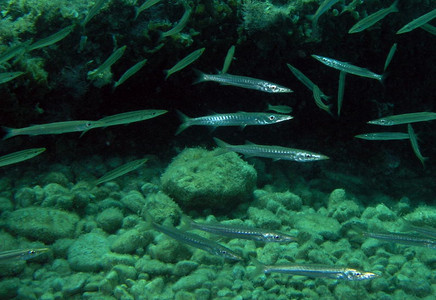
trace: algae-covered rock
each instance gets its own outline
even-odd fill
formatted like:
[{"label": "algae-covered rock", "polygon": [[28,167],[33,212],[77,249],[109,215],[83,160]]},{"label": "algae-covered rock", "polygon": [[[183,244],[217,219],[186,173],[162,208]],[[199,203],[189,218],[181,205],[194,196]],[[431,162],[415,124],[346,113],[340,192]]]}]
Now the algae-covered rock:
[{"label": "algae-covered rock", "polygon": [[282,226],[281,225],[280,219],[275,216],[271,211],[264,209],[259,209],[254,207],[250,207],[248,210],[248,214],[250,219],[254,221],[257,226],[258,227],[263,228],[274,229],[278,229]]},{"label": "algae-covered rock", "polygon": [[24,236],[30,239],[40,240],[47,243],[51,243],[58,239],[72,237],[77,223],[79,219],[77,215],[59,210],[51,208],[30,207],[28,208],[19,209],[10,213],[6,218],[5,227],[18,235]]},{"label": "algae-covered rock", "polygon": [[152,236],[149,232],[145,231],[140,231],[136,229],[132,229],[126,231],[117,237],[114,241],[111,246],[111,250],[118,253],[133,253],[139,248],[145,248],[152,240]]},{"label": "algae-covered rock", "polygon": [[146,199],[146,203],[143,210],[152,216],[155,222],[161,223],[167,219],[169,219],[172,224],[176,224],[179,220],[181,216],[182,212],[178,204],[173,201],[170,197],[161,192],[156,193],[152,193],[148,195]]},{"label": "algae-covered rock", "polygon": [[101,212],[97,217],[97,222],[102,229],[109,233],[112,233],[119,229],[121,226],[123,218],[123,214],[119,209],[115,208],[108,208]]},{"label": "algae-covered rock", "polygon": [[294,222],[295,228],[299,229],[299,230],[311,233],[317,233],[325,239],[330,240],[338,240],[340,235],[339,234],[341,227],[337,220],[332,218],[329,218],[319,214],[298,214],[293,217],[295,218]]},{"label": "algae-covered rock", "polygon": [[68,261],[72,269],[76,271],[91,272],[95,272],[100,270],[104,267],[103,264],[103,258],[105,254],[109,252],[109,246],[106,238],[98,234],[94,233],[90,233],[81,236],[75,241],[69,249],[68,254]]},{"label": "algae-covered rock", "polygon": [[256,183],[257,175],[255,169],[244,161],[235,153],[219,153],[218,150],[213,151],[209,151],[201,149],[186,149],[175,158],[164,173],[161,178],[162,185],[164,192],[173,197],[181,206],[199,209],[199,208],[222,209],[232,207],[245,201],[251,196]]}]

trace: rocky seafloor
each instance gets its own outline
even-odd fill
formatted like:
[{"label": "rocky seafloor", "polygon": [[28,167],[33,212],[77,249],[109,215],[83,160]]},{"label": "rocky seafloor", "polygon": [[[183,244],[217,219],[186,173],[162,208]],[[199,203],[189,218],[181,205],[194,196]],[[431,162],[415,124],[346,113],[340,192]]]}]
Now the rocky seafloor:
[{"label": "rocky seafloor", "polygon": [[[36,167],[42,162],[32,161],[30,165],[12,168],[1,179],[1,250],[49,247],[51,251],[27,261],[1,262],[0,296],[4,299],[128,299],[330,299],[406,299],[419,298],[430,299],[434,296],[436,252],[429,248],[382,242],[359,236],[352,228],[357,225],[374,232],[384,231],[399,232],[403,230],[405,220],[418,226],[433,226],[436,221],[436,208],[404,197],[399,198],[380,192],[347,192],[347,182],[342,185],[333,183],[322,171],[307,179],[300,168],[287,162],[275,162],[272,167],[257,159],[249,159],[254,166],[249,165],[232,152],[215,156],[205,149],[194,148],[185,150],[169,165],[152,156],[145,167],[112,181],[93,187],[92,180],[124,162],[122,158],[114,158],[104,161],[99,157],[66,165],[56,164],[44,166],[45,171],[35,172]],[[219,242],[243,256],[246,260],[236,263],[183,244],[148,227],[143,215],[145,209],[158,223],[178,225],[181,214],[188,214],[200,223],[218,221],[229,224],[277,230],[299,237],[299,243],[263,243],[246,240],[220,238]],[[373,272],[380,276],[372,280],[355,282],[279,274],[256,275],[254,265],[248,261],[251,256],[266,264],[287,263],[309,263],[343,266]],[[270,183],[256,189],[254,184],[230,203],[220,200],[219,192],[228,193],[233,189],[241,191],[241,180],[251,181],[252,176],[267,177]],[[180,206],[165,193],[188,199],[191,192],[204,195],[208,201],[201,210],[180,201]],[[178,182],[178,187],[184,190],[183,196],[168,187],[176,184],[168,178]],[[364,184],[364,179],[350,176],[348,180]],[[219,174],[226,174],[230,179],[223,185]],[[216,240],[211,234],[198,233]]]}]

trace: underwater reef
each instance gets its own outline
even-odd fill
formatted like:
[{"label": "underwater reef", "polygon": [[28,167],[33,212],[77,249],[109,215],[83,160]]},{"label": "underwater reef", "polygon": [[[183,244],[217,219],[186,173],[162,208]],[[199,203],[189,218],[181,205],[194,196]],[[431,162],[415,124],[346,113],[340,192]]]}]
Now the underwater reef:
[{"label": "underwater reef", "polygon": [[436,149],[433,144],[436,134],[435,2],[429,0],[383,1],[285,0],[169,0],[6,0],[0,2],[0,124],[4,133],[0,152],[0,299],[351,299],[433,299],[436,292],[435,270],[436,264]]}]

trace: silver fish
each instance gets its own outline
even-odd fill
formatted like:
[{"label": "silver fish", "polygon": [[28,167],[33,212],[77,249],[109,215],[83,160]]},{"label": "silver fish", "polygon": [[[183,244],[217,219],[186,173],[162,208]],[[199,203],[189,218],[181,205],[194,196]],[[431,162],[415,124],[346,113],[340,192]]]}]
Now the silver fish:
[{"label": "silver fish", "polygon": [[259,79],[248,77],[236,75],[232,75],[227,73],[223,74],[207,74],[197,71],[198,75],[199,75],[197,79],[194,83],[199,83],[209,81],[217,82],[223,85],[229,85],[249,89],[256,90],[269,93],[290,93],[294,91],[286,87],[267,81]]},{"label": "silver fish", "polygon": [[[298,69],[295,67],[289,64],[287,64],[288,67],[297,79],[301,82],[313,93],[313,91],[315,84],[304,74]],[[327,100],[331,97],[325,95],[322,91],[320,91],[321,95],[321,98],[325,100]]]},{"label": "silver fish", "polygon": [[138,7],[135,7],[135,15],[134,19],[136,20],[140,13],[145,10],[156,4],[160,2],[162,0],[146,0],[143,4]]},{"label": "silver fish", "polygon": [[162,37],[166,37],[174,35],[182,31],[183,29],[186,25],[188,21],[192,11],[192,8],[186,5],[184,14],[177,24],[171,29],[167,31],[162,33]]},{"label": "silver fish", "polygon": [[50,123],[37,125],[33,125],[28,127],[22,128],[14,128],[2,127],[6,131],[6,135],[2,138],[5,140],[14,136],[21,135],[29,135],[33,136],[37,135],[58,134],[68,133],[73,132],[83,132],[82,135],[89,130],[95,128],[102,127],[98,121],[80,120],[76,121],[69,121]]},{"label": "silver fish", "polygon": [[353,227],[360,235],[365,237],[372,238],[385,242],[402,244],[416,246],[424,247],[434,249],[436,249],[436,239],[422,237],[415,235],[401,233],[391,232],[367,232],[357,227]]},{"label": "silver fish", "polygon": [[217,114],[206,116],[194,118],[190,118],[182,113],[178,111],[179,116],[182,122],[177,131],[176,134],[177,135],[188,127],[197,125],[217,127],[222,126],[239,126],[243,128],[248,125],[269,125],[289,120],[291,120],[293,117],[289,115],[277,114],[273,113],[255,112],[242,112],[223,114]]},{"label": "silver fish", "polygon": [[397,47],[397,43],[394,43],[390,49],[390,50],[387,56],[384,67],[384,70],[385,72],[390,63],[396,51]]},{"label": "silver fish", "polygon": [[103,76],[102,74],[108,70],[110,70],[111,66],[116,62],[122,57],[127,46],[122,46],[114,51],[99,67],[87,73],[87,78],[90,80],[94,80],[99,78]]},{"label": "silver fish", "polygon": [[24,74],[26,72],[17,71],[19,72],[8,72],[0,73],[0,84],[2,84],[10,81]]},{"label": "silver fish", "polygon": [[312,57],[324,64],[337,70],[346,72],[347,73],[359,76],[378,80],[382,82],[384,78],[384,74],[377,74],[367,69],[352,65],[346,62],[339,61],[334,59],[316,55],[312,55]]},{"label": "silver fish", "polygon": [[51,35],[47,37],[37,41],[29,46],[26,51],[31,51],[37,49],[49,46],[54,44],[58,42],[63,39],[71,33],[74,28],[74,25],[70,25]]},{"label": "silver fish", "polygon": [[244,259],[242,257],[233,251],[211,240],[207,239],[195,234],[179,230],[173,227],[169,227],[161,225],[153,221],[151,216],[147,213],[144,213],[146,217],[147,221],[151,227],[160,232],[178,241],[196,248],[201,249],[210,253],[214,255],[220,256],[227,259],[238,261],[242,261]]},{"label": "silver fish", "polygon": [[409,139],[409,135],[408,133],[398,132],[377,132],[373,133],[367,133],[356,135],[354,136],[357,138],[367,140],[381,140],[379,141],[388,140],[402,140]]},{"label": "silver fish", "polygon": [[419,159],[424,167],[425,167],[425,161],[429,158],[427,157],[423,157],[423,155],[422,155],[418,145],[418,140],[416,135],[411,124],[408,124],[408,131],[411,144],[413,150],[418,159]]},{"label": "silver fish", "polygon": [[327,278],[344,280],[353,281],[357,281],[371,279],[378,277],[378,275],[374,273],[370,272],[366,272],[351,268],[331,266],[329,265],[305,264],[289,264],[267,265],[261,263],[253,258],[250,259],[256,267],[256,274],[281,273],[293,275],[312,277],[319,278]]},{"label": "silver fish", "polygon": [[107,127],[117,125],[121,125],[133,123],[142,121],[157,117],[168,112],[165,110],[159,110],[150,109],[146,110],[140,110],[127,112],[109,116],[102,118],[97,121],[101,127]]},{"label": "silver fish", "polygon": [[115,169],[110,171],[95,181],[95,185],[98,185],[104,182],[106,182],[114,179],[133,171],[139,168],[144,165],[147,161],[149,159],[145,158],[142,158],[144,159],[139,159],[125,164]]},{"label": "silver fish", "polygon": [[46,150],[46,148],[31,148],[33,149],[28,149],[15,152],[5,155],[0,157],[0,167],[13,164],[27,160],[32,158],[40,154]]},{"label": "silver fish", "polygon": [[81,27],[85,27],[88,22],[98,13],[103,6],[108,0],[97,0],[95,3],[88,12],[88,13],[85,18],[81,23]]},{"label": "silver fish", "polygon": [[275,160],[288,160],[300,162],[305,162],[322,160],[329,159],[327,156],[320,154],[304,150],[283,147],[279,146],[259,145],[247,142],[249,143],[242,145],[231,145],[217,138],[213,138],[218,146],[227,150],[243,154],[243,155],[247,156],[271,158]]},{"label": "silver fish", "polygon": [[147,59],[145,59],[140,61],[127,70],[120,78],[119,80],[114,83],[114,88],[115,88],[119,86],[136,73],[144,66],[147,61]]},{"label": "silver fish", "polygon": [[267,109],[265,110],[270,111],[274,111],[280,113],[287,114],[292,112],[293,111],[292,107],[285,105],[274,105],[268,104]]},{"label": "silver fish", "polygon": [[201,48],[192,52],[178,62],[171,68],[163,72],[166,74],[165,79],[168,79],[169,76],[185,68],[189,65],[196,61],[203,53],[205,50],[205,48]]},{"label": "silver fish", "polygon": [[182,222],[185,224],[183,229],[187,230],[191,229],[196,229],[218,235],[234,238],[253,240],[263,242],[296,242],[298,241],[297,237],[292,236],[279,232],[271,230],[265,229],[245,227],[244,226],[226,225],[218,223],[198,223],[186,216],[182,216]]},{"label": "silver fish", "polygon": [[392,13],[398,12],[398,10],[397,6],[398,0],[395,0],[395,1],[390,7],[381,9],[375,13],[371,14],[357,22],[356,24],[352,26],[348,33],[357,33],[362,31],[370,27],[384,18],[389,14]]},{"label": "silver fish", "polygon": [[369,124],[385,126],[390,126],[404,124],[419,122],[429,121],[436,120],[436,113],[434,112],[418,112],[414,113],[409,113],[389,116],[374,120],[366,122]]},{"label": "silver fish", "polygon": [[19,260],[27,260],[48,252],[51,250],[48,248],[36,248],[34,249],[21,249],[4,251],[0,252],[0,263],[2,263]]},{"label": "silver fish", "polygon": [[221,73],[227,73],[228,69],[229,69],[230,65],[234,58],[235,47],[233,44],[229,49],[225,58],[225,59]]},{"label": "silver fish", "polygon": [[409,32],[425,24],[426,24],[436,17],[436,9],[433,9],[433,10],[415,19],[409,23],[405,25],[400,29],[398,30],[396,34],[400,34]]}]

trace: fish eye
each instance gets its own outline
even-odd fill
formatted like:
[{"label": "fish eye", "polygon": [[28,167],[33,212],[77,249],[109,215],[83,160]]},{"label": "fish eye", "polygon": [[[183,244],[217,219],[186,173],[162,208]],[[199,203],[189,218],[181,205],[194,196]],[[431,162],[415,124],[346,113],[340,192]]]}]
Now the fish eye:
[{"label": "fish eye", "polygon": [[276,119],[277,118],[273,115],[271,115],[267,118],[271,121],[272,121]]},{"label": "fish eye", "polygon": [[277,240],[278,239],[280,239],[280,236],[278,235],[274,235],[273,238]]},{"label": "fish eye", "polygon": [[86,122],[85,125],[87,127],[91,127],[92,126],[92,122]]}]

